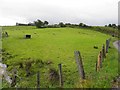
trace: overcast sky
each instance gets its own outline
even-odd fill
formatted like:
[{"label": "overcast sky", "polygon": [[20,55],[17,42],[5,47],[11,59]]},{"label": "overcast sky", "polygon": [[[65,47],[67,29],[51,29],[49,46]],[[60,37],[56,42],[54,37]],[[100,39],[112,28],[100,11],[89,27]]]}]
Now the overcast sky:
[{"label": "overcast sky", "polygon": [[120,0],[0,0],[0,25],[15,25],[17,21],[18,22],[21,23],[26,23],[34,21],[38,19],[43,20],[47,20],[50,24],[62,22],[66,23],[70,22],[71,23],[75,23],[77,24],[81,22],[85,23],[89,25],[103,25],[111,23],[113,23],[117,24],[118,22],[118,1]]}]

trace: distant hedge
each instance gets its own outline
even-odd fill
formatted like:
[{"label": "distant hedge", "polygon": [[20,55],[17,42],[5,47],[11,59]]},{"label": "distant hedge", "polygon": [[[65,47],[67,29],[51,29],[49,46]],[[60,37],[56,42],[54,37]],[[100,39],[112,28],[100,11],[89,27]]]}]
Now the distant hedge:
[{"label": "distant hedge", "polygon": [[120,37],[120,30],[119,32],[118,28],[106,27],[95,26],[91,28],[96,31],[97,31],[111,35],[116,37]]}]

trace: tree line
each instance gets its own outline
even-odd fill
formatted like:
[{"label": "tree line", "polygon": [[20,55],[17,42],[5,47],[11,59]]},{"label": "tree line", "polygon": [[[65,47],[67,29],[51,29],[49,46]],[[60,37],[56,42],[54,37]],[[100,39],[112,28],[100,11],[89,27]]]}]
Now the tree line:
[{"label": "tree line", "polygon": [[[90,26],[84,23],[74,24],[69,23],[65,23],[61,22],[57,24],[49,25],[49,22],[48,21],[44,21],[37,19],[39,20],[37,20],[32,23],[31,22],[27,24],[17,23],[16,22],[16,26],[36,26],[38,28],[53,28],[66,27],[74,27],[72,28],[76,27],[89,28],[93,26]],[[107,24],[109,25],[105,25],[105,27],[118,28],[119,24],[118,26],[115,24]]]},{"label": "tree line", "polygon": [[38,28],[48,28],[46,27],[50,28],[54,28],[65,27],[91,27],[83,23],[76,24],[66,23],[60,22],[57,24],[49,25],[49,22],[47,21],[42,21],[38,19],[39,20],[37,20],[32,23],[31,22],[27,24],[20,23],[16,23],[16,26],[36,26]]},{"label": "tree line", "polygon": [[119,27],[115,24],[107,24],[109,25],[105,25],[105,27],[110,27],[117,28]]}]

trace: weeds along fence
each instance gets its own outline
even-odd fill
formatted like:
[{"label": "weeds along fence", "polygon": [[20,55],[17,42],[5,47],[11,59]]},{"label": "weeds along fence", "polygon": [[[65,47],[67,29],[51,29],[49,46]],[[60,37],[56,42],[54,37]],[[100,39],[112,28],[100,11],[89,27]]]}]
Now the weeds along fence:
[{"label": "weeds along fence", "polygon": [[[107,55],[106,55],[108,52],[109,47],[110,49],[110,43],[111,39],[107,39],[106,41],[106,45],[104,44],[102,45],[102,49],[99,51],[98,58],[96,62],[95,70],[96,72],[100,71],[100,70],[103,66],[102,67],[102,62],[103,62]],[[84,66],[82,61],[82,57],[80,51],[74,51],[75,61],[76,59],[76,64],[78,68],[79,78],[82,80],[87,79],[85,77]],[[59,88],[63,88],[64,86],[63,79],[62,68],[62,64],[58,64],[58,67],[59,71],[58,69],[59,81]],[[12,80],[11,87],[15,87],[15,86],[17,82],[17,71],[15,68],[13,71],[13,75]],[[40,90],[40,79],[41,75],[40,77],[40,71],[38,71],[36,75],[37,75],[36,78],[36,83],[37,85],[36,86],[37,90]],[[29,76],[30,71],[29,71],[31,64],[29,63],[28,64],[25,65],[27,66],[29,66],[28,67],[26,67],[26,71],[26,75]],[[28,65],[29,64],[30,64],[30,65]]]}]

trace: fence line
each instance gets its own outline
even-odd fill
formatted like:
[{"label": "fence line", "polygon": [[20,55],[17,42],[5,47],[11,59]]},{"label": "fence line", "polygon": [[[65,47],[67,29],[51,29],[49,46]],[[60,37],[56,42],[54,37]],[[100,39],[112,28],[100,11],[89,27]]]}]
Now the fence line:
[{"label": "fence line", "polygon": [[106,49],[104,44],[103,43],[102,49],[99,53],[98,55],[98,59],[96,63],[96,71],[97,71],[101,70],[99,69],[102,68],[102,63],[104,60],[105,57],[106,59],[106,55],[108,52],[108,50],[110,46],[110,42],[111,38],[109,39],[107,39],[106,42]]},{"label": "fence line", "polygon": [[[110,44],[110,40],[112,39],[107,39],[106,42],[106,48],[104,43],[102,46],[102,48],[99,53],[98,56],[96,63],[96,64],[95,68],[97,72],[101,70],[99,69],[103,67],[102,63],[104,60],[105,57],[106,59],[106,53],[107,55]],[[79,74],[81,79],[85,79],[85,72],[84,71],[82,59],[80,51],[74,51],[75,58],[78,69]],[[62,64],[58,64],[59,73],[58,71],[59,75],[59,86],[62,87],[63,87],[63,81],[62,68]],[[17,75],[16,77],[17,71],[15,68],[13,71],[12,82],[11,87],[15,87],[16,83],[17,79],[16,81]],[[38,70],[37,75],[37,90],[40,90],[40,73]]]}]

